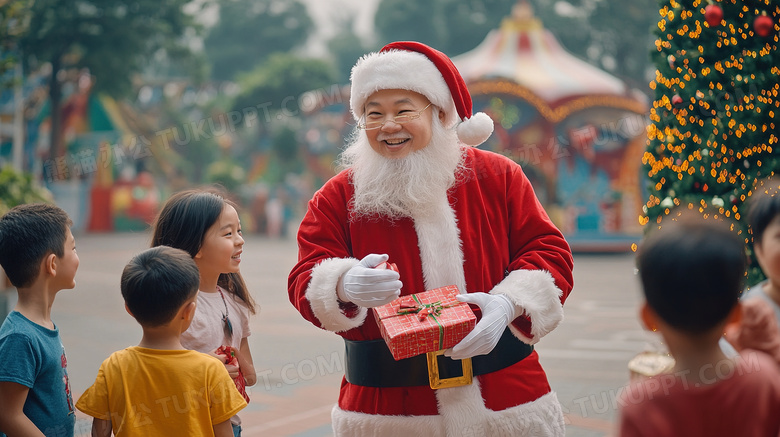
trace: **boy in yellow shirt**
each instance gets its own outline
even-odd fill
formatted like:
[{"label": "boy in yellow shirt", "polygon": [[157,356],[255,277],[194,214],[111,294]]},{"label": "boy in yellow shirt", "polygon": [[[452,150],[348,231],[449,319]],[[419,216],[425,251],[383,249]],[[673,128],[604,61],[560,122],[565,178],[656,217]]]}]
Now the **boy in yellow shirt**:
[{"label": "boy in yellow shirt", "polygon": [[93,436],[110,436],[112,431],[117,436],[130,436],[175,435],[232,437],[233,433],[229,419],[247,405],[237,390],[224,365],[216,358],[199,352],[183,349],[179,335],[189,327],[195,311],[199,277],[198,268],[190,256],[183,251],[165,246],[158,246],[135,256],[124,269],[121,280],[121,290],[128,313],[136,319],[143,329],[143,336],[139,345],[115,352],[101,364],[95,383],[81,396],[76,405],[79,410],[93,417]]}]

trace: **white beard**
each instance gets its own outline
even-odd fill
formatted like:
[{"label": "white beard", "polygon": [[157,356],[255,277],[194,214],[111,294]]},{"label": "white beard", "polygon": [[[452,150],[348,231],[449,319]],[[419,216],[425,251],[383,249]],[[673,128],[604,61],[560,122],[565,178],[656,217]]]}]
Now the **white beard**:
[{"label": "white beard", "polygon": [[357,217],[383,216],[392,220],[405,217],[412,218],[421,218],[427,216],[441,204],[441,199],[447,195],[447,191],[455,184],[464,166],[465,150],[461,147],[455,130],[443,127],[438,117],[433,116],[433,120],[431,141],[429,145],[402,158],[390,159],[382,156],[372,149],[364,132],[357,131],[351,143],[341,155],[340,164],[345,168],[351,169],[355,192],[352,207],[353,214]]}]

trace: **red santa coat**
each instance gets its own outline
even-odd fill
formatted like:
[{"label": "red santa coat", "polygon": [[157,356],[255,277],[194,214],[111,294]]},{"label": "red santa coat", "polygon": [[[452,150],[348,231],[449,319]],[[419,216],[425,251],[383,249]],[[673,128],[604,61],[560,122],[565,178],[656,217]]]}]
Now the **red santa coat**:
[{"label": "red santa coat", "polygon": [[[369,253],[387,253],[398,268],[403,286],[400,294],[407,295],[446,285],[457,285],[462,292],[487,292],[504,295],[526,312],[510,324],[511,333],[531,345],[556,327],[562,319],[562,305],[573,287],[571,253],[568,244],[542,208],[520,166],[501,155],[468,147],[465,160],[466,169],[432,215],[391,221],[381,218],[355,218],[348,208],[354,192],[348,169],[335,176],[313,196],[298,232],[299,260],[289,276],[289,299],[304,317],[317,326],[335,332],[348,340],[371,340],[382,338],[371,311],[352,305],[340,305],[335,294],[339,277]],[[343,380],[338,404],[332,412],[335,435],[513,435],[564,435],[561,409],[535,353],[518,363],[495,373],[478,376],[471,386],[434,390],[426,386],[389,388],[355,386]]]}]

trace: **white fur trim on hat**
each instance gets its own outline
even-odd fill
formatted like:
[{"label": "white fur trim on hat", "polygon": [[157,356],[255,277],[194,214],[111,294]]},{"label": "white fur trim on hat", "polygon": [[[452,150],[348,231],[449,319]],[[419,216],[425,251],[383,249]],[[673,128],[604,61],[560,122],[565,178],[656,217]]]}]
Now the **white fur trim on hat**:
[{"label": "white fur trim on hat", "polygon": [[556,328],[563,319],[563,310],[561,300],[562,291],[557,287],[551,274],[543,270],[516,270],[512,272],[491,290],[490,294],[500,294],[505,296],[525,314],[531,320],[531,332],[532,338],[529,338],[511,324],[509,326],[513,334],[522,341],[529,344],[535,344],[544,336]]},{"label": "white fur trim on hat", "polygon": [[339,278],[352,267],[359,263],[359,260],[352,258],[330,258],[322,261],[312,269],[311,278],[309,285],[306,291],[305,296],[310,303],[313,312],[324,329],[336,332],[343,332],[361,326],[365,320],[367,313],[366,308],[358,307],[357,315],[351,318],[344,314],[338,301],[336,291]]},{"label": "white fur trim on hat", "polygon": [[[412,42],[389,43],[382,51],[367,54],[358,61],[351,71],[351,85],[350,106],[353,117],[358,122],[364,114],[364,107],[368,98],[379,90],[395,89],[413,91],[426,97],[445,114],[444,126],[450,128],[460,121],[456,131],[461,143],[475,147],[487,140],[493,131],[493,123],[489,116],[483,113],[472,114],[472,102],[464,81],[451,60],[442,53],[423,44]],[[387,48],[394,45],[402,48]]]},{"label": "white fur trim on hat", "polygon": [[380,90],[395,89],[414,91],[426,97],[436,106],[446,113],[445,126],[452,126],[459,119],[450,90],[441,74],[434,64],[424,54],[403,50],[389,50],[385,52],[373,52],[362,57],[352,69],[351,76],[350,106],[353,117],[357,122],[364,114],[364,108],[366,101],[371,95]]}]

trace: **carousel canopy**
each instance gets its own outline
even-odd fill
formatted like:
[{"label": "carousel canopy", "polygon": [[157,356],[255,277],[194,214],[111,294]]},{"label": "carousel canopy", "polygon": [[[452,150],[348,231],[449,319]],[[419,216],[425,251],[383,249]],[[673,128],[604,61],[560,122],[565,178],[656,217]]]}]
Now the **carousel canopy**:
[{"label": "carousel canopy", "polygon": [[490,32],[482,43],[472,50],[452,59],[466,82],[489,79],[505,79],[523,86],[550,104],[571,97],[596,94],[626,96],[631,94],[623,81],[575,57],[566,51],[549,31],[543,28],[541,21],[534,17],[532,9],[527,1],[520,0],[513,9],[511,17],[505,18],[500,28]]}]

